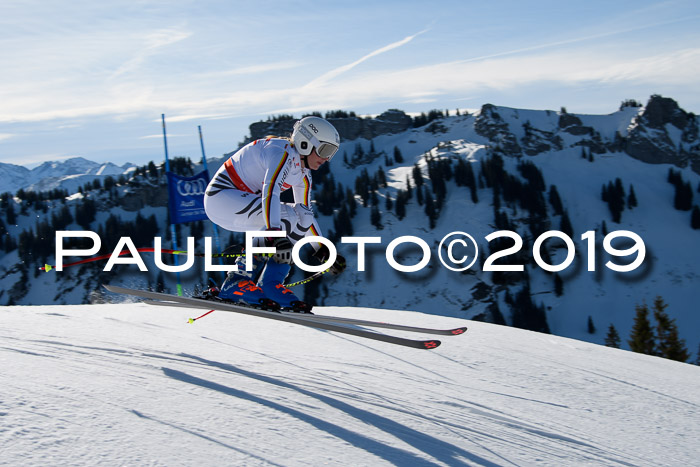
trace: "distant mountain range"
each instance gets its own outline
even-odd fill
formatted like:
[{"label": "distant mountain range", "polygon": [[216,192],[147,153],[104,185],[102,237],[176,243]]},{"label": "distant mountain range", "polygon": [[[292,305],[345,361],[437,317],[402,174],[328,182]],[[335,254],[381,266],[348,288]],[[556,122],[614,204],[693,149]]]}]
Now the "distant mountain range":
[{"label": "distant mountain range", "polygon": [[120,167],[112,163],[97,163],[81,157],[75,157],[66,160],[46,162],[32,169],[17,165],[4,163],[0,163],[0,177],[3,181],[0,191],[14,193],[20,189],[31,191],[47,191],[59,188],[74,192],[78,187],[95,178],[108,175],[115,176],[126,174],[136,166],[132,164],[126,164]]}]

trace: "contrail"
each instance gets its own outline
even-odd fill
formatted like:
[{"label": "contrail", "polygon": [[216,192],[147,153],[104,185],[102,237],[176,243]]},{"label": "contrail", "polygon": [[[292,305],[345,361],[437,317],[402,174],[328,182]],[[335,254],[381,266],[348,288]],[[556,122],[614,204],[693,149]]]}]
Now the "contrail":
[{"label": "contrail", "polygon": [[418,36],[430,30],[430,27],[415,34],[409,36],[399,41],[395,42],[371,52],[368,54],[355,61],[332,70],[326,73],[306,84],[304,87],[305,88],[321,85],[348,71],[367,60],[381,54],[400,47],[408,43]]}]

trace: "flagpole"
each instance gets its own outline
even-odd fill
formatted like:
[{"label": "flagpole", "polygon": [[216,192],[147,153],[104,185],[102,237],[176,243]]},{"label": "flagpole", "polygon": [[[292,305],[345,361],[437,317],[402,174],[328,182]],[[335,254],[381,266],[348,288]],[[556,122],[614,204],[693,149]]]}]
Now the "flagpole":
[{"label": "flagpole", "polygon": [[[202,162],[204,170],[208,172],[206,157],[203,140],[203,136],[201,126],[199,124],[198,128],[202,157]],[[223,253],[222,252],[217,224],[212,222],[216,248],[219,254]],[[223,265],[223,259],[219,258],[220,265]],[[224,274],[222,271],[222,275]]]},{"label": "flagpole", "polygon": [[[166,174],[170,172],[169,166],[169,162],[167,141],[165,120],[165,116],[166,115],[162,114],[162,124],[163,134],[165,153],[165,164]],[[172,240],[172,250],[178,250],[177,244],[176,231],[175,225],[171,220],[171,224],[170,224]],[[179,270],[176,274],[177,282],[177,296],[183,296],[181,281],[180,276]],[[179,259],[176,254],[175,258],[175,266],[179,266]],[[168,182],[168,190],[170,185]]]}]

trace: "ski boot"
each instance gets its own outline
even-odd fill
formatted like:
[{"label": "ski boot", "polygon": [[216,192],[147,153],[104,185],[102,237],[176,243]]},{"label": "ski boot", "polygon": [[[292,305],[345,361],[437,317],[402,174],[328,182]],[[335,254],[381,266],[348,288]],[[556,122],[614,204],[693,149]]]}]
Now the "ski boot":
[{"label": "ski boot", "polygon": [[280,305],[273,300],[267,297],[261,288],[257,286],[255,281],[259,275],[261,269],[264,265],[263,261],[257,257],[254,258],[252,271],[245,271],[245,261],[244,257],[240,257],[236,262],[239,271],[230,271],[227,276],[218,293],[217,298],[225,301],[241,303],[258,308],[271,311],[279,311]]},{"label": "ski boot", "polygon": [[302,301],[289,289],[283,285],[283,283],[291,268],[291,264],[278,263],[271,257],[267,262],[258,282],[265,296],[279,304],[284,311],[288,311],[311,314],[312,306]]}]

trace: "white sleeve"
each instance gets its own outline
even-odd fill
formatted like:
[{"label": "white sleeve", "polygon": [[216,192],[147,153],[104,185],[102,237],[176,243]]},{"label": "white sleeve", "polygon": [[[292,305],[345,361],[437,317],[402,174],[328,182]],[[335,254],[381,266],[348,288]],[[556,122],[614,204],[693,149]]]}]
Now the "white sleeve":
[{"label": "white sleeve", "polygon": [[261,198],[262,202],[263,218],[266,228],[280,228],[281,224],[280,219],[280,198],[281,188],[284,182],[285,177],[289,170],[286,166],[292,161],[287,150],[278,151],[283,148],[267,147],[264,159],[267,163],[267,166],[262,187]]}]

